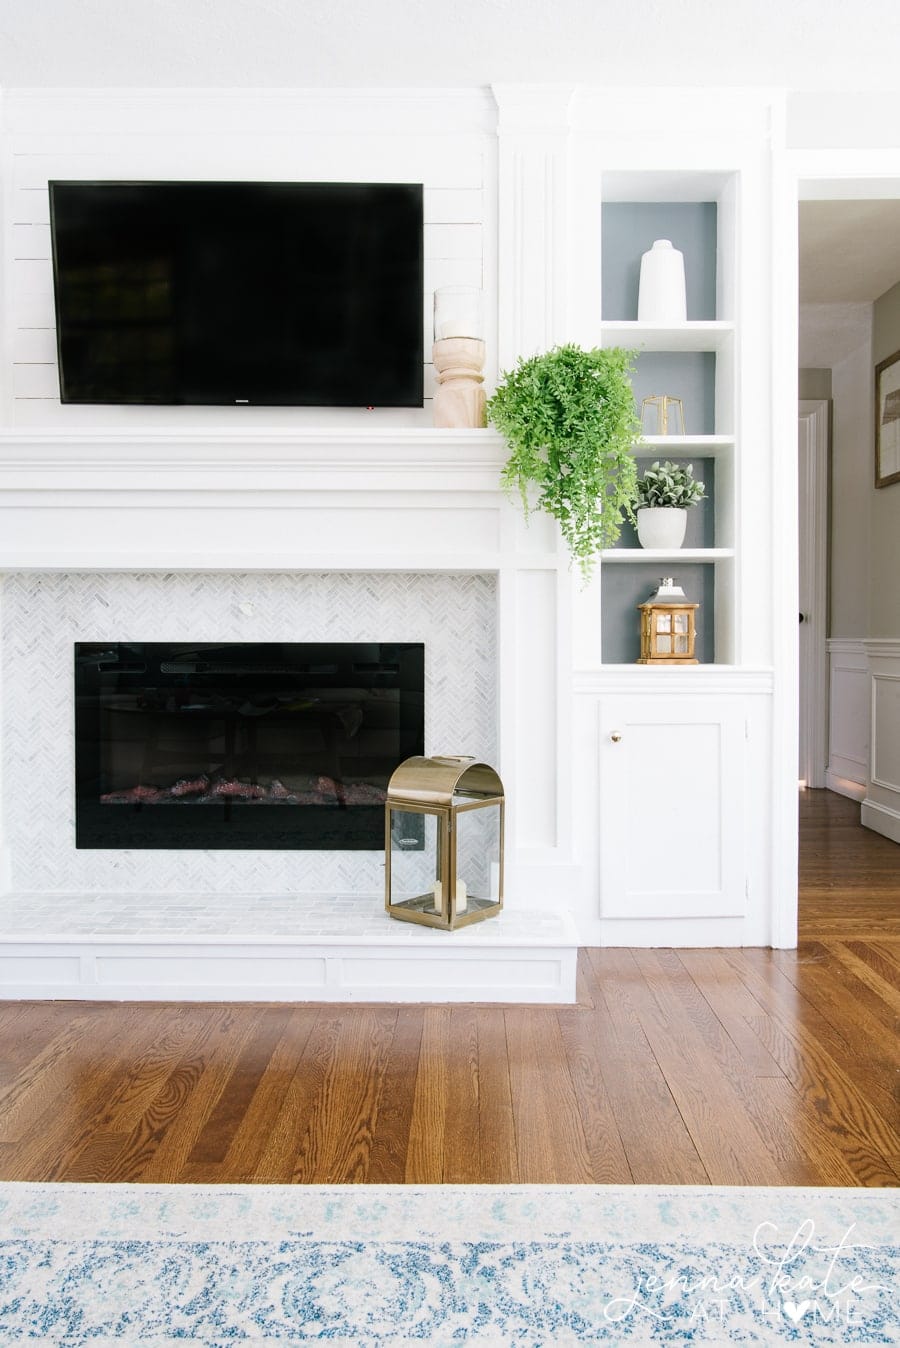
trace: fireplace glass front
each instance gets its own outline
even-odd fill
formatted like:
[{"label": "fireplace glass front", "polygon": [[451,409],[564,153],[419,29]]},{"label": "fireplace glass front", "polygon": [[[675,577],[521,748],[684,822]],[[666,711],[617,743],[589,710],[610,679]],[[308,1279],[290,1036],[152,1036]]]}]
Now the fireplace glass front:
[{"label": "fireplace glass front", "polygon": [[424,646],[416,643],[92,643],[75,644],[76,844],[78,848],[296,850],[380,850],[383,846],[384,799],[391,772],[407,757],[424,753]]}]

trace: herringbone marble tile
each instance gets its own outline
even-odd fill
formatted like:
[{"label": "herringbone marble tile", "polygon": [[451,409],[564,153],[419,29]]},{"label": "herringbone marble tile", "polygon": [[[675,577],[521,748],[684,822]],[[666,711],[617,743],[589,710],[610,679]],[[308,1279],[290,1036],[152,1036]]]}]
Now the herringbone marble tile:
[{"label": "herringbone marble tile", "polygon": [[73,645],[74,641],[312,641],[417,640],[425,643],[425,753],[469,753],[496,763],[496,583],[487,574],[331,573],[205,573],[11,574],[4,579],[2,593],[2,677],[4,836],[11,860],[12,887],[30,892],[205,893],[380,892],[383,882],[382,853],[322,852],[78,851],[74,845],[74,738]]}]

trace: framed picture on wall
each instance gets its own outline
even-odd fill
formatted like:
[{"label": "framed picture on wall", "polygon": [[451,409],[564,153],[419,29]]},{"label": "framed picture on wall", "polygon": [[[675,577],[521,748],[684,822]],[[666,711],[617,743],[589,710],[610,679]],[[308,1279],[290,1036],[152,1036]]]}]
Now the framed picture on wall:
[{"label": "framed picture on wall", "polygon": [[900,350],[875,366],[875,485],[880,488],[895,482],[900,482]]}]

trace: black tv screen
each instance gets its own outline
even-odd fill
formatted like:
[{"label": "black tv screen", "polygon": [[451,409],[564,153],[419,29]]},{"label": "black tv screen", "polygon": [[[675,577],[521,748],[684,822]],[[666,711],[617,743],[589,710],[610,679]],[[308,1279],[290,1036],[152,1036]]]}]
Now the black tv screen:
[{"label": "black tv screen", "polygon": [[63,403],[401,407],[423,405],[423,261],[422,188],[420,184],[193,182],[53,182],[49,186],[61,399]]}]

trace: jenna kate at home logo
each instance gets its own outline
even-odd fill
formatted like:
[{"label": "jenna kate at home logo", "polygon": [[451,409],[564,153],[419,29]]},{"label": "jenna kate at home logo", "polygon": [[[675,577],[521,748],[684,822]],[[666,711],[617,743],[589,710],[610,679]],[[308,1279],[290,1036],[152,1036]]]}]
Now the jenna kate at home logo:
[{"label": "jenna kate at home logo", "polygon": [[873,1320],[897,1324],[898,1289],[878,1280],[872,1269],[878,1265],[867,1256],[881,1247],[853,1241],[854,1223],[837,1240],[817,1239],[814,1220],[806,1219],[792,1231],[782,1230],[773,1222],[762,1222],[755,1230],[747,1267],[720,1266],[714,1270],[642,1276],[627,1294],[609,1300],[603,1308],[607,1321],[615,1323],[637,1316],[660,1322],[726,1322],[730,1315],[751,1313],[784,1324],[805,1325],[816,1323],[862,1327]]}]

